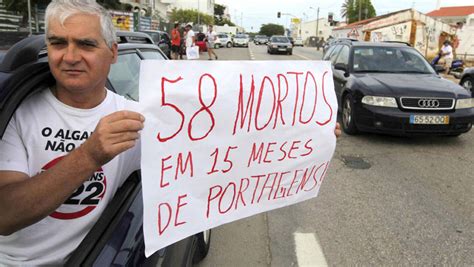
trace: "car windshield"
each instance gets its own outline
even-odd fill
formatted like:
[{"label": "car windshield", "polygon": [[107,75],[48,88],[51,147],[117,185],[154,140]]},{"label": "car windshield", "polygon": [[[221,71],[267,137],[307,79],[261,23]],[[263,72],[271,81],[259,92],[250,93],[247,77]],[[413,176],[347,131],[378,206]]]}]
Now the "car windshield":
[{"label": "car windshield", "polygon": [[428,63],[415,49],[408,47],[355,47],[353,55],[353,66],[354,72],[374,72],[397,73],[419,73],[434,74],[435,72]]},{"label": "car windshield", "polygon": [[235,38],[242,39],[248,38],[248,36],[246,35],[236,35]]},{"label": "car windshield", "polygon": [[272,37],[271,41],[273,42],[280,43],[288,43],[289,41],[287,37]]}]

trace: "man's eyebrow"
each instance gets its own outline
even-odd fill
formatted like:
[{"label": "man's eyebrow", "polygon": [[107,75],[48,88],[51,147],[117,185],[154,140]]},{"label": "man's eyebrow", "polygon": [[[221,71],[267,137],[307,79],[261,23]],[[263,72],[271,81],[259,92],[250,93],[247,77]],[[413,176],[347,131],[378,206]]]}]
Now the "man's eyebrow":
[{"label": "man's eyebrow", "polygon": [[85,38],[83,39],[74,39],[74,42],[81,44],[84,44],[93,45],[97,46],[99,43],[98,41],[94,39]]},{"label": "man's eyebrow", "polygon": [[65,38],[53,35],[49,36],[47,36],[47,40],[50,42],[55,41],[66,41],[66,39]]}]

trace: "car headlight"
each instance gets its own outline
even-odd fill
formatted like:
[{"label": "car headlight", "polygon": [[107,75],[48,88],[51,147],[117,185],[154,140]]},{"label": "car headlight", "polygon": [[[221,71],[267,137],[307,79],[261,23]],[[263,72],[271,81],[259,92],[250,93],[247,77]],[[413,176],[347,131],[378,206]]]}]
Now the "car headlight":
[{"label": "car headlight", "polygon": [[271,46],[274,48],[275,48],[279,47],[276,45]]},{"label": "car headlight", "polygon": [[362,103],[365,104],[373,106],[390,107],[398,108],[397,103],[395,98],[391,97],[370,96],[364,96],[362,99]]},{"label": "car headlight", "polygon": [[474,99],[472,98],[468,98],[466,99],[458,99],[456,103],[456,109],[474,108]]}]

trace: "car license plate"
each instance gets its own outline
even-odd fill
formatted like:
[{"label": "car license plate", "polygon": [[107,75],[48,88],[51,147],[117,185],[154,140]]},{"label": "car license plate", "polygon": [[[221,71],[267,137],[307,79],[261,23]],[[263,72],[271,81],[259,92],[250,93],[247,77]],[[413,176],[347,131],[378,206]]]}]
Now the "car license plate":
[{"label": "car license plate", "polygon": [[449,124],[449,116],[445,115],[410,115],[410,124]]},{"label": "car license plate", "polygon": [[286,48],[280,48],[277,50],[282,51],[286,51]]}]

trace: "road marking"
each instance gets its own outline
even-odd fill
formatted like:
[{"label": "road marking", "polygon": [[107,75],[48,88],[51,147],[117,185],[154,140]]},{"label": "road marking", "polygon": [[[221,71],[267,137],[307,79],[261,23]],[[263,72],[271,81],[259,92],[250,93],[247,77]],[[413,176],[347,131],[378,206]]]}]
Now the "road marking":
[{"label": "road marking", "polygon": [[249,44],[248,48],[250,56],[250,60],[255,60],[255,57],[252,50],[251,49]]},{"label": "road marking", "polygon": [[321,247],[314,233],[294,233],[295,247],[298,264],[298,266],[302,267],[317,266],[319,267],[324,266],[328,266],[327,262],[324,255]]},{"label": "road marking", "polygon": [[304,59],[309,60],[315,60],[313,59],[309,58],[302,55],[297,54],[293,53],[295,55]]}]

